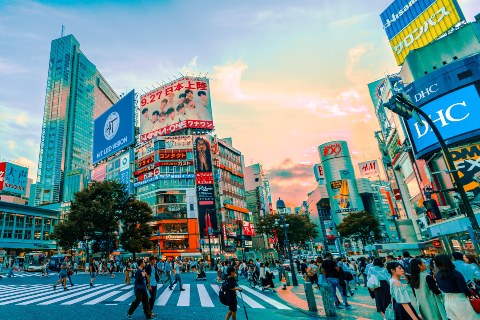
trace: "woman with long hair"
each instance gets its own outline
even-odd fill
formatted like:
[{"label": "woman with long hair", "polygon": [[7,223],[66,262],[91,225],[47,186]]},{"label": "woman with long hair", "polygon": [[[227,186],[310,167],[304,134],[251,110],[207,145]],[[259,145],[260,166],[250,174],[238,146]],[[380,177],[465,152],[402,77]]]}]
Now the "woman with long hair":
[{"label": "woman with long hair", "polygon": [[318,283],[320,284],[325,282],[325,280],[323,274],[323,269],[322,265],[323,261],[323,257],[317,257],[316,259],[316,263],[317,267],[316,271],[318,279]]},{"label": "woman with long hair", "polygon": [[318,277],[317,270],[316,260],[311,260],[309,265],[307,269],[307,274],[312,285],[316,284],[317,289],[319,289]]},{"label": "woman with long hair", "polygon": [[455,267],[451,259],[446,255],[439,255],[434,258],[434,263],[437,271],[436,274],[436,280],[441,291],[445,293],[445,309],[448,318],[452,320],[475,319],[480,319],[479,317],[473,308],[468,298],[471,294],[465,280],[464,276],[459,271],[455,270]]},{"label": "woman with long hair", "polygon": [[[373,266],[368,271],[368,278],[374,275],[379,279],[380,287],[373,290],[373,297],[375,300],[376,307],[378,312],[385,318],[385,312],[388,306],[391,302],[391,297],[389,281],[391,277],[387,270],[384,267],[383,261],[379,258],[375,258],[373,262]],[[372,293],[372,288],[368,290]]]},{"label": "woman with long hair", "polygon": [[400,281],[400,277],[405,277],[405,272],[403,268],[400,263],[396,262],[391,262],[387,264],[387,271],[391,274],[390,285],[390,293],[393,298],[393,308],[395,311],[395,316],[396,320],[419,320],[421,319],[416,312],[411,303],[411,299],[406,287]]},{"label": "woman with long hair", "polygon": [[473,255],[469,255],[464,255],[464,259],[463,257],[464,262],[465,262],[471,266],[474,271],[475,275],[475,282],[477,283],[477,287],[480,282],[480,271],[479,264],[477,258]]},{"label": "woman with long hair", "polygon": [[359,257],[360,262],[359,269],[359,274],[362,274],[363,276],[364,283],[364,287],[367,287],[367,278],[366,269],[367,263],[365,257],[361,257],[360,259]]},{"label": "woman with long hair", "polygon": [[411,259],[410,266],[411,284],[415,290],[416,294],[417,308],[418,312],[424,320],[447,320],[447,316],[444,305],[442,293],[437,286],[435,279],[428,273],[424,273],[429,269],[425,262],[420,259]]}]

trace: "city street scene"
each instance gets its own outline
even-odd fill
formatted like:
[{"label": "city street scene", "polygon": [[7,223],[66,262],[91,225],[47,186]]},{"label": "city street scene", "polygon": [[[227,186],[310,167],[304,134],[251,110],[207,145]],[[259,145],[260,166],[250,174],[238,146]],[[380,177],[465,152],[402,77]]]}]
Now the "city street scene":
[{"label": "city street scene", "polygon": [[26,319],[222,319],[480,320],[480,0],[394,0],[240,1],[118,1],[0,0],[0,315],[7,320]]}]

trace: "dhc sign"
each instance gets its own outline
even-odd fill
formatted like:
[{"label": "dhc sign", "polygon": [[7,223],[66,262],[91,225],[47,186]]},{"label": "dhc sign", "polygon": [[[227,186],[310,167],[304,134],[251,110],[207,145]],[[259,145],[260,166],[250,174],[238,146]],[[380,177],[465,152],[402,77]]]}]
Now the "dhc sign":
[{"label": "dhc sign", "polygon": [[[430,117],[437,127],[447,144],[456,142],[448,139],[457,138],[461,139],[464,134],[475,131],[480,131],[480,96],[474,84],[455,91],[454,91],[433,101],[422,106],[421,109]],[[424,121],[424,127],[420,126],[413,117],[407,121],[407,125],[415,153],[418,159],[419,153],[423,154],[435,150],[438,145],[438,140],[429,125]]]}]

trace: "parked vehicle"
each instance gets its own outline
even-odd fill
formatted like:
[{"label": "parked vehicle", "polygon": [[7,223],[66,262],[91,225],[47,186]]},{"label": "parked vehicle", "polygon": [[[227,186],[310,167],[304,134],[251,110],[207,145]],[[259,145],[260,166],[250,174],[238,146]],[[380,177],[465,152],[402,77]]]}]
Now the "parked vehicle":
[{"label": "parked vehicle", "polygon": [[45,262],[46,257],[45,253],[41,252],[32,252],[34,253],[29,253],[24,255],[25,260],[24,263],[25,271],[41,271],[42,267]]},{"label": "parked vehicle", "polygon": [[71,255],[55,255],[57,256],[52,256],[50,259],[49,264],[48,266],[49,270],[56,271],[60,271],[61,264],[66,256],[69,261],[71,260]]}]

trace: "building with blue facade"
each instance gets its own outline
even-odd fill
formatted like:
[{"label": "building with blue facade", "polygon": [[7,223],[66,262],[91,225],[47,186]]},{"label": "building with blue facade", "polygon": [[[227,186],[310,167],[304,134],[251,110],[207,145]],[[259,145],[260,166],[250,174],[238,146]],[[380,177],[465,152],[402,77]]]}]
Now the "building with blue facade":
[{"label": "building with blue facade", "polygon": [[88,173],[92,164],[92,154],[93,120],[119,100],[118,96],[105,80],[94,64],[90,62],[80,49],[80,44],[72,34],[52,41],[49,64],[42,130],[34,205],[39,205],[72,200],[74,193],[83,189],[88,184]]}]

